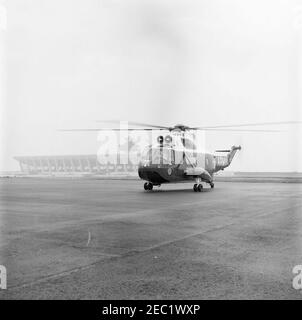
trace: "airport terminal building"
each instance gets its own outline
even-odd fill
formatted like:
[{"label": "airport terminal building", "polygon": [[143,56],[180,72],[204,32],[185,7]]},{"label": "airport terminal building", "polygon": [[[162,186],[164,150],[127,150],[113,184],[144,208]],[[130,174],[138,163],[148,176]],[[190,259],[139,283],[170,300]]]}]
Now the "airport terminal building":
[{"label": "airport terminal building", "polygon": [[65,174],[79,173],[102,174],[106,174],[115,173],[126,174],[137,173],[138,166],[130,163],[128,164],[113,164],[109,162],[105,164],[100,163],[97,158],[97,155],[60,155],[58,156],[33,156],[15,157],[13,158],[19,162],[21,172],[25,174],[54,174],[58,173]]}]

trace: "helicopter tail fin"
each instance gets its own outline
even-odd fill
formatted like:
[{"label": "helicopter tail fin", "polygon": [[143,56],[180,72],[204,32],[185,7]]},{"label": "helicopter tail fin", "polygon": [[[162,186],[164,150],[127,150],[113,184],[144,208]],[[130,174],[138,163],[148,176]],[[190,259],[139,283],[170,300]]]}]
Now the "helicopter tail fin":
[{"label": "helicopter tail fin", "polygon": [[232,163],[233,158],[235,155],[237,151],[237,150],[241,150],[241,146],[232,146],[232,147],[230,151],[227,156],[228,160],[228,165],[230,165],[231,161]]}]

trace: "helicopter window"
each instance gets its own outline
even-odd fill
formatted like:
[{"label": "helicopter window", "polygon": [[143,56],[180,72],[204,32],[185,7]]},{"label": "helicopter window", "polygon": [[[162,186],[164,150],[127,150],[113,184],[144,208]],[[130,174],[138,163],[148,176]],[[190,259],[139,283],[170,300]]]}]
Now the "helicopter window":
[{"label": "helicopter window", "polygon": [[173,155],[173,150],[170,148],[163,148],[163,163],[166,164],[172,164],[174,162]]},{"label": "helicopter window", "polygon": [[174,153],[172,149],[170,148],[151,148],[153,149],[149,149],[145,154],[143,158],[143,160],[148,160],[153,164],[160,164],[162,158],[162,163],[165,164],[170,164],[174,163]]},{"label": "helicopter window", "polygon": [[151,148],[153,149],[150,149],[149,154],[149,160],[150,160],[152,164],[159,164],[160,162],[160,150],[155,148]]}]

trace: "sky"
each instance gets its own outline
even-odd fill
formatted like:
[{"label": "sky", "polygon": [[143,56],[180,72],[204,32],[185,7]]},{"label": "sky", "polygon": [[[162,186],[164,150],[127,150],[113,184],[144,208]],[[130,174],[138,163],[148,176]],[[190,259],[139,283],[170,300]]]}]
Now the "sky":
[{"label": "sky", "polygon": [[[302,53],[302,0],[256,0],[250,1],[232,0],[79,0],[12,0],[0,2],[0,62],[1,144],[0,171],[18,170],[18,164],[12,157],[31,155],[94,154],[98,149],[97,133],[70,133],[57,131],[63,128],[90,128],[98,126],[97,120],[124,120],[145,122],[169,126],[178,123],[195,126],[274,121],[302,120]],[[229,170],[240,171],[302,171],[302,126],[277,126],[282,132],[275,133],[248,133],[214,132],[205,134],[207,150],[224,149],[240,143],[242,149],[233,162]]]}]

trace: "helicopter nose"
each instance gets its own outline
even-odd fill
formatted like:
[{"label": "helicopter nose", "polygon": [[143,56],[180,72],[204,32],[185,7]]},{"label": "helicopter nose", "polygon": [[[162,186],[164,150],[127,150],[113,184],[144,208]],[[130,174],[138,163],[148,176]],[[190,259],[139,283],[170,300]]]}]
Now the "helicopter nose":
[{"label": "helicopter nose", "polygon": [[147,177],[147,171],[145,166],[140,166],[138,169],[138,174],[140,178],[144,180],[148,180]]},{"label": "helicopter nose", "polygon": [[139,167],[138,172],[139,177],[143,180],[145,180],[151,182],[155,184],[160,184],[166,182],[168,182],[167,181],[163,175],[161,173],[159,169],[155,170],[154,168],[146,167]]}]

